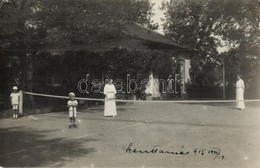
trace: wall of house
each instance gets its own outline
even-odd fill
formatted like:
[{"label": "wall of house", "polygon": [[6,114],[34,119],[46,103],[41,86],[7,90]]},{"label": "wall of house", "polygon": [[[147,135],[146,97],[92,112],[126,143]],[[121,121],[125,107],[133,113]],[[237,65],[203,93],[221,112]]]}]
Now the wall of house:
[{"label": "wall of house", "polygon": [[183,72],[185,73],[184,76],[184,82],[187,83],[191,83],[190,72],[191,64],[191,60],[189,59],[185,59],[184,62],[185,71]]}]

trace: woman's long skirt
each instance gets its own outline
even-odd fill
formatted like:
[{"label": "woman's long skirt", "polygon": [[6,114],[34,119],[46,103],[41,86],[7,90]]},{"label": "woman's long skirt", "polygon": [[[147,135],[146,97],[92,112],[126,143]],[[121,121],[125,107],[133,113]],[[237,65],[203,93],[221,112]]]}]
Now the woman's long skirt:
[{"label": "woman's long skirt", "polygon": [[236,108],[241,109],[245,109],[244,97],[244,93],[242,88],[237,88],[236,91],[236,100],[237,100],[236,104]]},{"label": "woman's long skirt", "polygon": [[116,106],[116,104],[115,99],[108,99],[106,100],[105,101],[104,116],[111,116],[113,117],[117,115]]}]

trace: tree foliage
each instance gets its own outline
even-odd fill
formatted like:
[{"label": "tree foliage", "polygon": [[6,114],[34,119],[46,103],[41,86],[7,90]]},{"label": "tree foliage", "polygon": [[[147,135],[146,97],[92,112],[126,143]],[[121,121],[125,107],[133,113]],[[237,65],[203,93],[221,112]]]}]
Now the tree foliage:
[{"label": "tree foliage", "polygon": [[116,49],[105,53],[107,58],[110,58],[107,60],[106,71],[108,76],[110,77],[122,79],[126,79],[126,75],[128,74],[132,77],[140,82],[143,79],[148,79],[149,76],[148,76],[151,71],[154,75],[163,79],[167,78],[169,74],[169,72],[173,72],[173,63],[171,57],[165,57],[160,51],[156,50],[129,50],[131,51],[124,49]]},{"label": "tree foliage", "polygon": [[[218,85],[222,83],[222,73],[223,59],[226,63],[226,74],[229,84],[234,83],[235,74],[240,73],[247,79],[256,77],[256,68],[259,63],[260,43],[260,3],[256,0],[175,0],[171,0],[163,3],[163,7],[166,15],[166,21],[164,25],[165,32],[168,37],[175,39],[181,43],[196,49],[198,50],[198,55],[192,58],[192,64],[191,75],[193,83],[204,85]],[[225,47],[225,51],[219,52],[221,47]]]},{"label": "tree foliage", "polygon": [[[4,65],[1,72],[6,79],[5,81],[6,87],[9,91],[10,85],[17,84],[21,89],[33,91],[33,83],[37,78],[33,73],[44,71],[48,64],[55,67],[60,64],[64,66],[61,69],[68,73],[61,73],[67,79],[68,85],[71,85],[68,74],[70,74],[73,70],[70,65],[72,60],[77,61],[78,69],[85,73],[89,69],[88,66],[96,66],[93,64],[86,64],[86,62],[92,62],[94,56],[98,61],[100,57],[94,54],[88,54],[88,57],[84,58],[85,65],[82,59],[71,59],[79,52],[73,52],[73,44],[81,44],[88,45],[96,42],[121,36],[120,30],[125,22],[136,22],[145,26],[156,28],[156,25],[151,24],[152,9],[152,5],[149,0],[88,0],[84,1],[80,0],[49,0],[45,1],[39,0],[3,0],[0,4],[0,19],[1,37],[0,41],[1,55],[1,64]],[[50,54],[45,53],[42,49],[57,48]],[[55,52],[63,52],[61,57],[55,56]],[[63,49],[71,49],[72,52],[64,52]],[[52,61],[51,57],[55,57],[55,62]]]}]

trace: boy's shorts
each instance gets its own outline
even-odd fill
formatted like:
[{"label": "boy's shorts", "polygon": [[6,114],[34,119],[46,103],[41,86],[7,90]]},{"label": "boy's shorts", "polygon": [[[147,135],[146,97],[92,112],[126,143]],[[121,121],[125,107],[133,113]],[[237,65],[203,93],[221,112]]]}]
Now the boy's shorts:
[{"label": "boy's shorts", "polygon": [[18,110],[18,104],[13,104],[12,107],[13,105],[12,109],[14,110]]},{"label": "boy's shorts", "polygon": [[73,113],[75,118],[77,114],[77,110],[74,106],[74,112],[72,107],[71,109],[70,107],[69,112],[69,117],[73,117]]}]

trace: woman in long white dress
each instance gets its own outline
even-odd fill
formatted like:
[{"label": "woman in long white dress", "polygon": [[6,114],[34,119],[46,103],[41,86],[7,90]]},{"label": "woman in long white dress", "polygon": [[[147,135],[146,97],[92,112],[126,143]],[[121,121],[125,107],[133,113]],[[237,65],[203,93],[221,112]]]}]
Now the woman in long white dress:
[{"label": "woman in long white dress", "polygon": [[244,81],[241,79],[240,75],[237,75],[236,90],[236,108],[241,110],[245,109],[244,96],[244,89],[245,91]]},{"label": "woman in long white dress", "polygon": [[112,81],[114,80],[110,79],[108,84],[105,85],[104,90],[105,99],[104,116],[106,117],[110,116],[114,117],[117,116],[116,106],[115,97],[116,91],[115,87],[112,83],[114,82]]}]

